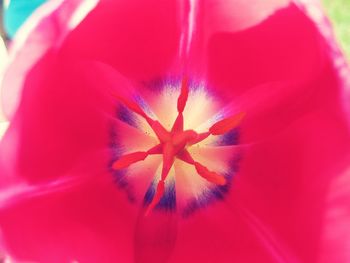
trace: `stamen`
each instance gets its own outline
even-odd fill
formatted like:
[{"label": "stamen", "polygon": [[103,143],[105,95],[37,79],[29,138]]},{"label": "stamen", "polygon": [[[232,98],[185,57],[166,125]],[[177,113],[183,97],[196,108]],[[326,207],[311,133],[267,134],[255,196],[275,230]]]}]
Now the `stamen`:
[{"label": "stamen", "polygon": [[190,141],[189,140],[189,145],[191,145],[196,144],[204,140],[209,137],[211,133],[209,132],[204,132],[206,133],[202,133],[198,134],[196,138]]},{"label": "stamen", "polygon": [[195,161],[187,150],[183,150],[180,154],[177,155],[178,158],[183,161],[194,166],[197,172],[200,176],[204,178],[208,181],[217,185],[221,185],[221,186],[226,184],[226,180],[223,176],[209,170],[209,169],[198,162]]},{"label": "stamen", "polygon": [[136,152],[125,155],[121,157],[116,161],[113,164],[113,169],[117,170],[126,168],[135,163],[141,161],[145,160],[148,155],[148,153],[147,152],[143,152],[139,151],[141,152]]},{"label": "stamen", "polygon": [[163,166],[161,175],[161,179],[164,180],[167,176],[174,162],[175,155],[174,154],[174,149],[171,143],[165,143],[163,147]]},{"label": "stamen", "polygon": [[209,170],[209,169],[198,162],[195,162],[194,165],[198,174],[210,182],[215,184],[218,185],[222,186],[226,184],[226,178],[216,173]]},{"label": "stamen", "polygon": [[159,202],[164,194],[165,188],[165,184],[164,180],[160,180],[158,183],[156,190],[156,191],[151,202],[147,208],[145,213],[145,217],[146,216],[150,213]]},{"label": "stamen", "polygon": [[115,99],[116,98],[123,104],[132,111],[137,114],[141,116],[146,119],[147,122],[151,120],[151,119],[142,109],[139,105],[135,102],[119,96],[118,95],[114,95]]},{"label": "stamen", "polygon": [[189,145],[197,144],[198,143],[204,140],[211,135],[222,135],[228,132],[239,125],[241,121],[244,118],[245,114],[243,112],[225,119],[219,121],[210,127],[209,132],[206,132],[198,134],[196,138],[190,141],[189,140]]},{"label": "stamen", "polygon": [[209,132],[213,135],[222,135],[226,133],[239,125],[242,119],[243,119],[245,115],[246,114],[242,112],[225,119],[219,121],[212,126],[209,130]]},{"label": "stamen", "polygon": [[183,113],[185,107],[188,99],[189,90],[188,83],[188,78],[186,77],[184,77],[181,84],[181,90],[180,94],[178,98],[177,105],[178,115],[175,121],[171,130],[173,132],[179,132],[183,131],[184,126],[184,122]]},{"label": "stamen", "polygon": [[152,129],[155,133],[157,137],[160,141],[162,143],[167,142],[171,140],[171,134],[157,121],[153,121],[151,127]]},{"label": "stamen", "polygon": [[184,127],[184,121],[183,114],[181,113],[179,113],[175,121],[171,130],[172,133],[178,132],[182,132]]},{"label": "stamen", "polygon": [[163,147],[163,164],[161,176],[161,180],[159,182],[157,186],[156,192],[153,198],[146,211],[146,215],[157,205],[164,193],[164,182],[169,173],[172,166],[174,162],[175,155],[174,154],[174,150],[171,143],[165,143]]},{"label": "stamen", "polygon": [[130,100],[123,98],[119,96],[115,95],[116,98],[127,107],[132,111],[137,114],[144,118],[150,126],[155,133],[159,140],[162,142],[168,141],[170,139],[170,135],[159,122],[152,119],[144,112],[138,104]]},{"label": "stamen", "polygon": [[179,159],[189,164],[195,165],[194,164],[195,162],[190,154],[187,150],[184,150],[180,152],[177,156]]},{"label": "stamen", "polygon": [[177,105],[177,109],[179,113],[183,113],[185,107],[188,99],[189,89],[188,84],[189,86],[188,79],[186,76],[182,79],[181,90],[181,92],[179,97],[178,100]]},{"label": "stamen", "polygon": [[162,154],[162,144],[159,144],[155,146],[147,151],[149,155],[150,154]]},{"label": "stamen", "polygon": [[146,159],[148,155],[157,154],[162,154],[162,145],[160,144],[150,149],[146,152],[142,151],[132,153],[122,156],[116,161],[113,163],[112,168],[116,170],[123,169],[128,167],[133,164],[137,162],[142,161]]}]

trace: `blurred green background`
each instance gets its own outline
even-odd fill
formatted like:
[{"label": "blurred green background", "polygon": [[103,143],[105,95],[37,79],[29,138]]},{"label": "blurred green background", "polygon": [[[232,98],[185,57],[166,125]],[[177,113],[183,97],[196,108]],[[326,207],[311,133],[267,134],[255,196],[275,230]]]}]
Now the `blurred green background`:
[{"label": "blurred green background", "polygon": [[326,11],[331,19],[333,23],[336,35],[341,44],[343,49],[350,59],[350,0],[323,0]]}]

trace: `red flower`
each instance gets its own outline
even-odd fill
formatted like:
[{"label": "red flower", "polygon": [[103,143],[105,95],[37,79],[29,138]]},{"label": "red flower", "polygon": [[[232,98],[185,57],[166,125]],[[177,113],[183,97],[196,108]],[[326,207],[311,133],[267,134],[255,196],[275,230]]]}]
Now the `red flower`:
[{"label": "red flower", "polygon": [[[23,29],[13,47],[10,66],[5,74],[3,99],[11,124],[0,145],[0,203],[1,249],[16,259],[43,262],[335,262],[346,262],[346,249],[341,246],[329,248],[329,234],[339,231],[333,221],[327,219],[334,206],[327,201],[337,191],[333,186],[344,172],[349,151],[349,123],[345,113],[344,95],[345,81],[341,76],[346,67],[331,37],[326,35],[329,26],[321,14],[317,23],[308,16],[304,5],[285,0],[257,1],[158,1],[71,0],[67,1],[51,1],[42,7]],[[334,204],[341,207],[347,197]],[[347,243],[348,234],[339,238]]]}]

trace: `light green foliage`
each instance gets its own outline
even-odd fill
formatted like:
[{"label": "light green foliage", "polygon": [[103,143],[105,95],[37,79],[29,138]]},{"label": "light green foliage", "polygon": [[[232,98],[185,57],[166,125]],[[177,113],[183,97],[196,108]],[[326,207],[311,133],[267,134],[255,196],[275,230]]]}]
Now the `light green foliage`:
[{"label": "light green foliage", "polygon": [[350,0],[323,0],[325,8],[327,12],[333,23],[337,37],[341,44],[343,49],[349,58],[350,56]]}]

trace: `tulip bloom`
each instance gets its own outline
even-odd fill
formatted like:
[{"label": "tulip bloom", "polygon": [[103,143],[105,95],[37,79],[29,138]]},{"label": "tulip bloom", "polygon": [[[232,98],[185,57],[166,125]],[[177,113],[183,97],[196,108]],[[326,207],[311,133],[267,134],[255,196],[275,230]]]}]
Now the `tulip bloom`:
[{"label": "tulip bloom", "polygon": [[28,22],[14,41],[3,85],[4,110],[12,122],[0,145],[0,218],[2,251],[17,260],[29,260],[37,262],[271,262],[346,262],[348,258],[346,246],[334,244],[346,243],[350,238],[329,215],[333,211],[340,211],[348,198],[346,190],[339,198],[336,186],[346,173],[350,139],[345,76],[346,64],[331,35],[329,25],[316,3],[284,0],[256,1],[177,1],[53,0],[44,5]]}]

